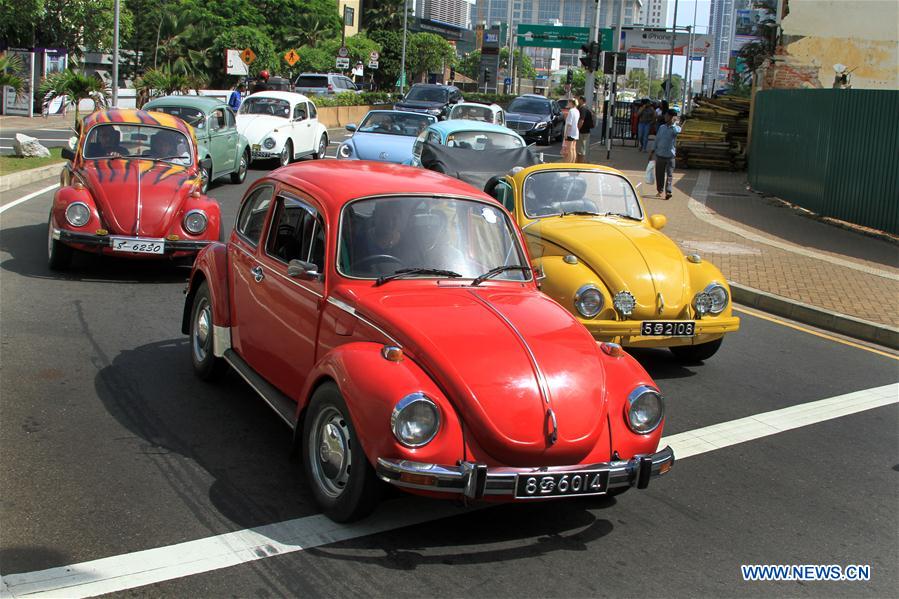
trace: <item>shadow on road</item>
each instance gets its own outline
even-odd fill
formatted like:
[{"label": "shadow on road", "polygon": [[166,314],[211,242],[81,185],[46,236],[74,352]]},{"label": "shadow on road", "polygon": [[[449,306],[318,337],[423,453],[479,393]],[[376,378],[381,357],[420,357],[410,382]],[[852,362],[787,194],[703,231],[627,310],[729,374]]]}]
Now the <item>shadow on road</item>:
[{"label": "shadow on road", "polygon": [[[627,348],[627,352],[633,356],[650,375],[653,379],[662,380],[683,378],[695,376],[698,372],[686,366],[673,355],[668,349],[660,348]],[[701,363],[694,367],[702,367]]]},{"label": "shadow on road", "polygon": [[70,269],[65,272],[56,272],[49,269],[46,256],[47,238],[47,225],[42,223],[4,229],[0,238],[0,250],[9,253],[11,257],[0,264],[1,269],[25,276],[37,278],[114,283],[173,283],[188,280],[190,267],[186,260],[160,259],[150,259],[146,260],[118,258],[75,251]]},{"label": "shadow on road", "polygon": [[46,564],[63,564],[70,563],[70,557],[54,548],[35,545],[20,546],[7,547],[0,550],[0,562],[3,568],[3,574],[7,576],[11,574],[33,571],[44,568]]}]

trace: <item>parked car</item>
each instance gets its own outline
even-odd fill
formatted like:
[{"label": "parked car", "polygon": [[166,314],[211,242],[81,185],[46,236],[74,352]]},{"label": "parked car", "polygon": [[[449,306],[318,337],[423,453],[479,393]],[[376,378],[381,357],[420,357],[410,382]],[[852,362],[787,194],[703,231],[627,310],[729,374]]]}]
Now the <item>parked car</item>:
[{"label": "parked car", "polygon": [[535,268],[543,273],[542,290],[574,314],[599,341],[613,341],[629,347],[668,347],[677,358],[691,362],[708,359],[718,351],[725,334],[739,330],[739,317],[733,316],[730,289],[720,270],[695,254],[685,256],[674,242],[660,232],[667,220],[662,214],[648,216],[631,184],[622,173],[609,167],[555,164],[531,166],[512,175],[495,177],[485,189],[511,211],[524,232]]},{"label": "parked car", "polygon": [[458,119],[463,119],[479,121],[504,126],[506,125],[505,112],[501,107],[496,104],[492,104],[468,102],[461,102],[451,107],[447,118],[451,120]]},{"label": "parked car", "polygon": [[237,130],[246,137],[251,145],[251,161],[275,159],[283,166],[298,158],[309,156],[317,159],[324,158],[329,141],[326,127],[318,121],[316,107],[306,96],[290,92],[266,91],[249,95],[241,104],[237,117]]},{"label": "parked car", "polygon": [[429,497],[524,501],[619,493],[668,471],[675,459],[670,448],[658,449],[664,418],[663,398],[649,375],[616,344],[598,345],[570,313],[537,290],[520,233],[506,211],[490,197],[457,180],[428,171],[376,162],[334,160],[299,164],[276,170],[248,189],[228,244],[215,244],[201,253],[191,274],[181,328],[190,338],[192,367],[200,378],[213,379],[233,367],[293,430],[311,492],[325,514],[338,522],[361,518],[376,506],[383,482]]},{"label": "parked car", "polygon": [[203,194],[196,139],[190,126],[182,120],[164,113],[138,110],[111,109],[94,112],[83,120],[81,134],[75,149],[63,148],[62,157],[70,161],[63,169],[60,188],[55,193],[49,216],[47,245],[49,267],[55,270],[63,270],[69,267],[74,250],[135,258],[190,257],[211,242],[220,239],[220,208],[217,202]]},{"label": "parked car", "polygon": [[352,80],[342,74],[336,73],[321,74],[313,73],[301,73],[294,82],[295,90],[298,93],[308,95],[331,95],[350,92],[357,93],[359,90]]},{"label": "parked car", "polygon": [[453,105],[463,101],[462,92],[456,87],[451,85],[429,84],[414,84],[406,95],[401,97],[400,101],[395,103],[394,109],[399,110],[426,113],[437,117],[442,120],[446,119],[450,109]]},{"label": "parked car", "polygon": [[187,96],[179,95],[162,97],[150,101],[142,108],[147,111],[163,112],[182,119],[194,128],[198,146],[198,155],[201,161],[207,159],[211,165],[208,169],[200,168],[203,179],[202,191],[205,193],[210,182],[225,175],[230,175],[232,183],[239,184],[244,182],[251,157],[247,138],[237,131],[235,114],[225,102],[217,98],[202,96]]},{"label": "parked car", "polygon": [[521,148],[527,145],[524,139],[518,134],[507,127],[474,121],[457,119],[432,124],[419,135],[413,146],[412,155],[409,164],[413,166],[421,166],[421,156],[423,147],[426,142],[454,147],[478,150],[487,150]]},{"label": "parked car", "polygon": [[346,125],[346,129],[354,134],[337,148],[337,159],[371,160],[403,164],[411,159],[413,145],[418,135],[429,125],[437,122],[437,118],[431,115],[389,110],[371,110],[359,125],[351,124]]},{"label": "parked car", "polygon": [[532,94],[526,94],[516,98],[510,103],[506,112],[506,126],[521,134],[529,143],[535,142],[545,145],[562,139],[564,131],[564,119],[557,103],[543,96]]}]

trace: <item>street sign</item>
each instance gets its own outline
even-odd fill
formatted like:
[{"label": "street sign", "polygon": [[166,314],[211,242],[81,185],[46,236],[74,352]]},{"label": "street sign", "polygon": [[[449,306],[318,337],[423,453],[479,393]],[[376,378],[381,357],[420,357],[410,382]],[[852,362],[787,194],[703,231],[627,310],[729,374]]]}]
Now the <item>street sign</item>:
[{"label": "street sign", "polygon": [[352,75],[355,76],[362,77],[364,74],[364,68],[362,62],[357,62],[354,67],[352,71]]},{"label": "street sign", "polygon": [[512,78],[510,77],[505,77],[504,80],[504,85],[508,86],[512,84]]},{"label": "street sign", "polygon": [[347,47],[343,46],[338,49],[338,57],[343,58],[348,58],[349,56],[349,51]]},{"label": "street sign", "polygon": [[241,59],[241,51],[237,49],[226,49],[226,74],[228,75],[247,76],[249,73],[247,64]]},{"label": "street sign", "polygon": [[615,51],[614,36],[614,28],[600,28],[600,51]]},{"label": "street sign", "polygon": [[370,53],[369,60],[371,62],[377,62],[379,59],[379,54],[377,51],[373,51]]},{"label": "street sign", "polygon": [[337,57],[336,60],[336,69],[350,69],[350,62],[349,58],[345,58]]},{"label": "street sign", "polygon": [[256,55],[251,48],[246,48],[242,51],[240,56],[244,63],[248,65],[252,64],[256,60]]},{"label": "street sign", "polygon": [[673,38],[672,32],[637,29],[623,30],[623,36],[622,49],[629,54],[643,54],[666,55],[672,53],[672,39],[674,39],[674,54],[680,56],[690,55],[704,57],[709,54],[713,40],[712,36],[704,35],[694,35],[692,53],[689,49],[689,42],[690,34],[678,32]]},{"label": "street sign", "polygon": [[301,58],[293,48],[284,54],[284,59],[292,68],[295,64]]},{"label": "street sign", "polygon": [[519,24],[517,30],[518,35],[517,42],[520,47],[532,46],[537,47],[547,47],[577,49],[590,41],[590,29],[586,27],[551,26],[531,24]]},{"label": "street sign", "polygon": [[369,61],[368,66],[369,69],[376,70],[378,69],[378,61]]}]

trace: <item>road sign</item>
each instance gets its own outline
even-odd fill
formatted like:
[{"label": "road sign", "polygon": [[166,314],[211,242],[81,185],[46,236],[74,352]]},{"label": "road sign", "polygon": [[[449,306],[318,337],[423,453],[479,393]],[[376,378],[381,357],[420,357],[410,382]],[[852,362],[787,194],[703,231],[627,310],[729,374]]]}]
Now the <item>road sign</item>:
[{"label": "road sign", "polygon": [[614,28],[600,28],[600,51],[610,51],[610,52],[615,50],[614,37]]},{"label": "road sign", "polygon": [[336,69],[350,69],[350,62],[349,58],[336,57]]},{"label": "road sign", "polygon": [[517,42],[520,47],[530,46],[578,49],[584,44],[589,43],[590,39],[590,29],[586,27],[549,26],[532,24],[519,24],[517,31],[518,35]]},{"label": "road sign", "polygon": [[247,64],[241,59],[241,51],[237,49],[226,49],[226,74],[230,75],[245,76],[249,74]]},{"label": "road sign", "polygon": [[512,84],[512,78],[510,77],[505,77],[504,80],[504,85],[508,86]]},{"label": "road sign", "polygon": [[294,49],[291,49],[284,54],[284,59],[290,66],[294,66],[300,57]]},{"label": "road sign", "polygon": [[338,57],[343,58],[348,58],[349,56],[349,51],[347,47],[343,46],[338,49]]},{"label": "road sign", "polygon": [[246,48],[241,52],[240,56],[244,63],[248,65],[252,64],[252,62],[256,60],[256,55],[251,48]]},{"label": "road sign", "polygon": [[377,51],[373,51],[370,53],[369,60],[371,62],[377,62],[379,59],[379,54]]},{"label": "road sign", "polygon": [[378,61],[369,61],[368,66],[368,68],[373,70],[377,70],[379,66]]}]

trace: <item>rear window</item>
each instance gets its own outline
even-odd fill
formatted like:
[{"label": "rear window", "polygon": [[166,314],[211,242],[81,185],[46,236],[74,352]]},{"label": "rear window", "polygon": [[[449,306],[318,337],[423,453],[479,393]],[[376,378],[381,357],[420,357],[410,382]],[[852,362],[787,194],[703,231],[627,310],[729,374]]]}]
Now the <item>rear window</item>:
[{"label": "rear window", "polygon": [[328,79],[327,76],[303,75],[297,78],[296,85],[298,87],[302,87],[306,88],[313,87],[327,87],[328,83]]}]

